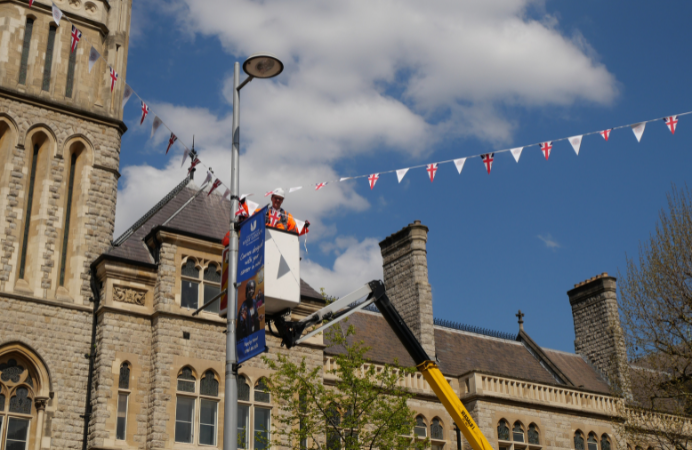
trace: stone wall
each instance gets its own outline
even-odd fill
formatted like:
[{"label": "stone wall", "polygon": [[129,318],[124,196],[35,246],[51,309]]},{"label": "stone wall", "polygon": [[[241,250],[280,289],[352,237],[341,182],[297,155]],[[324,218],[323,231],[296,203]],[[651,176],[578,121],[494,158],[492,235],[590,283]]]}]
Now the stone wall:
[{"label": "stone wall", "polygon": [[420,342],[430,358],[435,359],[435,346],[433,324],[433,313],[431,288],[428,280],[427,257],[426,245],[428,228],[416,221],[400,231],[388,237],[380,243],[383,261],[384,282],[390,299],[406,323]]}]

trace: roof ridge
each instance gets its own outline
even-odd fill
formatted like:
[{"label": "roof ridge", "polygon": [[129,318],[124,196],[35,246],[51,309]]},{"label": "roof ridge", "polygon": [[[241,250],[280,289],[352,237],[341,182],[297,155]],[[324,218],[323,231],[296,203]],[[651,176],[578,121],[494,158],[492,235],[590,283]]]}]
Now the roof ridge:
[{"label": "roof ridge", "polygon": [[121,236],[114,240],[112,246],[117,247],[121,245],[138,229],[160,210],[184,188],[185,188],[192,178],[192,174],[188,174],[188,176],[176,186],[128,229]]}]

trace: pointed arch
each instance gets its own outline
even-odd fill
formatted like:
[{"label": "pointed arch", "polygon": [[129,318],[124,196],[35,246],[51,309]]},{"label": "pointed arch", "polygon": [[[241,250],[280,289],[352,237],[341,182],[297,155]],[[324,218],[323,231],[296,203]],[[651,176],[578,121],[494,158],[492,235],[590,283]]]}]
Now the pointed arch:
[{"label": "pointed arch", "polygon": [[[23,366],[31,377],[32,390],[37,397],[49,397],[52,390],[52,383],[50,374],[46,365],[42,357],[33,349],[29,345],[16,341],[0,344],[0,364],[13,359]],[[20,380],[26,381],[26,378],[21,377]]]}]

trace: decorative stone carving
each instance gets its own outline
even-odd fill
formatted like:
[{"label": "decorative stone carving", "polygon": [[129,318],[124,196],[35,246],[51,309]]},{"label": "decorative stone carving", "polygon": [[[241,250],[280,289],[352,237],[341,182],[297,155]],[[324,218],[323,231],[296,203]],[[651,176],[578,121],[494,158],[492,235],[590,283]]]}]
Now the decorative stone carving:
[{"label": "decorative stone carving", "polygon": [[85,9],[88,13],[93,14],[97,12],[97,6],[95,3],[91,2],[87,2],[86,4],[85,2]]},{"label": "decorative stone carving", "polygon": [[145,305],[145,299],[146,291],[130,288],[119,286],[114,286],[113,298],[115,301],[143,306]]}]

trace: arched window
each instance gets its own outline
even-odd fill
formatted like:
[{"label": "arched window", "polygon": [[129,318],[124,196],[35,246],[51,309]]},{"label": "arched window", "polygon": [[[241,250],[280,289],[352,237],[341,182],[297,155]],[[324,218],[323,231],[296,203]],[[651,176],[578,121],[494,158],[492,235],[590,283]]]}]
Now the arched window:
[{"label": "arched window", "polygon": [[423,416],[421,415],[420,415],[416,417],[416,423],[414,429],[414,435],[418,437],[423,437],[423,438],[427,437],[427,425],[425,420]]},{"label": "arched window", "polygon": [[49,31],[46,50],[45,56],[45,60],[43,76],[42,89],[44,91],[50,91],[50,85],[52,64],[54,49],[55,39],[57,31],[57,27],[54,23],[49,26]]},{"label": "arched window", "polygon": [[610,441],[607,435],[605,434],[603,434],[601,438],[601,450],[611,450],[611,446]]},{"label": "arched window", "polygon": [[522,424],[520,422],[516,422],[512,430],[512,435],[513,439],[512,440],[516,442],[525,442],[525,438],[524,431]]},{"label": "arched window", "polygon": [[436,440],[443,440],[444,436],[443,427],[439,418],[434,418],[431,425],[431,439]]},{"label": "arched window", "polygon": [[583,433],[580,431],[576,431],[574,435],[574,444],[575,450],[584,450],[584,440]]},{"label": "arched window", "polygon": [[327,408],[326,415],[326,429],[327,441],[326,446],[327,450],[339,450],[341,447],[341,437],[338,429],[341,425],[341,415],[336,405],[332,404]]},{"label": "arched window", "polygon": [[186,262],[183,264],[181,274],[182,277],[181,282],[182,287],[181,294],[181,307],[185,308],[196,309],[200,306],[198,305],[199,291],[199,279],[200,271],[197,267],[194,258],[188,258]]},{"label": "arched window", "polygon": [[[219,294],[220,290],[221,276],[221,272],[220,265],[211,262],[204,271],[204,277],[203,288],[204,294],[203,303],[206,303],[210,301]],[[217,299],[214,303],[204,310],[210,312],[218,313],[219,309],[220,299]]]},{"label": "arched window", "polygon": [[528,438],[529,444],[538,445],[540,444],[539,433],[538,429],[536,425],[532,423],[532,424],[529,425],[528,434]]},{"label": "arched window", "polygon": [[[177,398],[176,413],[175,442],[216,446],[217,442],[218,418],[218,406],[219,402],[218,393],[219,382],[214,372],[210,370],[206,371],[201,378],[198,386],[197,379],[191,367],[184,367],[179,373],[177,381]],[[194,413],[198,408],[199,414]]]},{"label": "arched window", "polygon": [[26,84],[26,81],[28,69],[28,60],[31,41],[34,19],[28,16],[27,18],[25,26],[20,66],[18,83],[22,85]]},{"label": "arched window", "polygon": [[498,438],[500,440],[510,441],[509,431],[509,428],[507,422],[503,419],[501,420],[500,420],[497,426]]},{"label": "arched window", "polygon": [[250,385],[244,376],[239,375],[237,379],[238,391],[238,449],[265,449],[271,446],[271,436],[270,432],[271,428],[271,405],[270,407],[271,396],[266,379],[262,378],[255,383],[253,391],[251,393]]},{"label": "arched window", "polygon": [[130,367],[129,363],[125,362],[121,364],[118,382],[118,397],[117,414],[116,437],[117,440],[126,440],[128,403],[130,391]]},{"label": "arched window", "polygon": [[598,450],[598,443],[596,435],[592,432],[593,433],[589,433],[587,441],[588,449],[589,450]]},{"label": "arched window", "polygon": [[641,446],[637,446],[636,445],[635,450],[643,450]]}]

